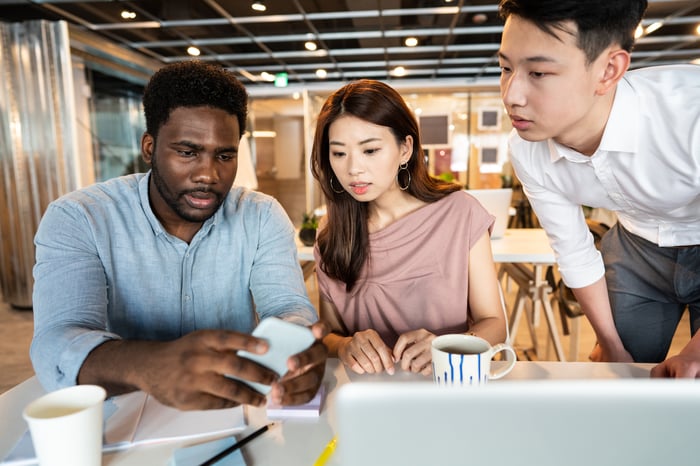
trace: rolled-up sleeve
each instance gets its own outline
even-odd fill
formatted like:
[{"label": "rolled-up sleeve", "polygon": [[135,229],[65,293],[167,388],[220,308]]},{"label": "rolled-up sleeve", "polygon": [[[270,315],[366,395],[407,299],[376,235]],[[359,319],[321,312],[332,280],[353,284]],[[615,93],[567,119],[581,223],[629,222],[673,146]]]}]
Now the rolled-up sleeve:
[{"label": "rolled-up sleeve", "polygon": [[546,187],[543,180],[539,180],[530,174],[526,166],[517,157],[513,157],[513,166],[539,222],[546,232],[556,256],[559,271],[565,284],[571,288],[581,288],[592,284],[604,276],[605,270],[601,254],[595,247],[594,239],[588,228],[581,206],[572,202],[561,194]]},{"label": "rolled-up sleeve", "polygon": [[96,252],[92,235],[85,218],[78,212],[51,204],[43,217],[35,237],[36,261],[34,268],[33,308],[34,314],[34,337],[31,345],[30,354],[34,370],[45,389],[52,390],[76,384],[79,370],[88,354],[96,347],[106,341],[120,337],[106,330],[107,295],[104,269]]},{"label": "rolled-up sleeve", "polygon": [[301,269],[298,260],[294,227],[279,203],[273,200],[268,204],[269,208],[261,212],[260,239],[251,274],[251,288],[256,306],[256,311],[261,318],[273,316],[302,325],[309,325],[317,321],[317,314],[309,300]]}]

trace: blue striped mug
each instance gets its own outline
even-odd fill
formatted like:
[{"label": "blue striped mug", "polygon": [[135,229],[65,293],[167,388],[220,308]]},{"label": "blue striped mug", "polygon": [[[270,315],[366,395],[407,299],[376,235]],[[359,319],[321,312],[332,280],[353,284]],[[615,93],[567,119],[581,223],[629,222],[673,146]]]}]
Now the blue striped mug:
[{"label": "blue striped mug", "polygon": [[[460,387],[465,386],[476,386],[484,384],[490,379],[498,379],[509,373],[514,366],[516,359],[515,351],[510,345],[502,343],[492,346],[484,339],[473,335],[459,334],[446,334],[433,339],[431,348],[433,375],[434,381],[440,386]],[[505,362],[494,371],[491,370],[491,362],[495,355],[502,352],[505,354]]]}]

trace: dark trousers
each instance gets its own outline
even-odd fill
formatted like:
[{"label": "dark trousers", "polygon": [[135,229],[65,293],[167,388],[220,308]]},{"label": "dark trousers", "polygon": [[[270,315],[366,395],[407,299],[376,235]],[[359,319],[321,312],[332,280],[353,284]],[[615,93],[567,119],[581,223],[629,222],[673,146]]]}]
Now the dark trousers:
[{"label": "dark trousers", "polygon": [[681,247],[661,247],[629,232],[618,223],[602,239],[601,248],[605,264],[607,284],[616,327],[625,347],[637,362],[662,362],[666,357],[676,329],[686,307],[689,309],[691,332],[693,336],[700,326],[700,245]]}]

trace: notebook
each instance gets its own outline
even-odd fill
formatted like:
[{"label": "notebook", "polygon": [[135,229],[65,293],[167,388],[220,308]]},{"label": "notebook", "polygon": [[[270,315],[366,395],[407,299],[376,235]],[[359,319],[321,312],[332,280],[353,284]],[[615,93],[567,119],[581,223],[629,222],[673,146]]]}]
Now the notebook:
[{"label": "notebook", "polygon": [[491,237],[493,239],[502,238],[509,223],[512,193],[512,188],[505,188],[503,189],[471,189],[466,192],[476,198],[486,210],[496,217]]},{"label": "notebook", "polygon": [[335,403],[339,465],[418,465],[559,466],[698,465],[697,428],[700,417],[700,383],[693,380],[651,379],[588,380],[507,381],[470,389],[445,389],[430,383],[348,383],[340,388]]}]

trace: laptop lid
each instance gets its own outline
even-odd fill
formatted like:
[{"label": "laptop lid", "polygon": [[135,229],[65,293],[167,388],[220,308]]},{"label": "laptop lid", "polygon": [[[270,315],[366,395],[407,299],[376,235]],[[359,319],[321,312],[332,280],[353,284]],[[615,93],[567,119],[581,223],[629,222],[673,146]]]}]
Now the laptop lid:
[{"label": "laptop lid", "polygon": [[502,189],[474,189],[466,190],[466,192],[476,198],[486,210],[496,217],[493,229],[491,234],[491,238],[495,239],[503,237],[509,223],[512,192],[512,188],[504,188]]},{"label": "laptop lid", "polygon": [[444,389],[429,383],[349,383],[340,388],[335,402],[339,461],[343,466],[399,465],[578,466],[671,465],[698,465],[697,428],[700,417],[700,384],[693,380],[645,379],[612,380],[574,380],[514,381],[491,383],[483,388],[463,389]]}]

